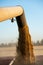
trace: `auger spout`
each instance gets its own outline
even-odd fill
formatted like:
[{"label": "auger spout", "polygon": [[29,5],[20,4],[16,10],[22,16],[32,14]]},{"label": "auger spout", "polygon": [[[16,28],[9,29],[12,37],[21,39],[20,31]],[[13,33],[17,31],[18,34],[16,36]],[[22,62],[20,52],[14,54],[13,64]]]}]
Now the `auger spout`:
[{"label": "auger spout", "polygon": [[10,19],[14,17],[20,16],[23,12],[23,11],[22,7],[18,6],[14,6],[16,7],[8,7],[0,8],[0,22],[4,21],[5,20]]},{"label": "auger spout", "polygon": [[[13,18],[15,17],[17,21],[16,21],[18,26],[19,36],[17,50],[17,56],[15,60],[17,62],[15,62],[11,65],[15,65],[15,63],[19,63],[19,64],[20,65],[20,63],[24,64],[34,63],[35,59],[33,51],[33,46],[31,40],[31,36],[29,32],[29,28],[28,28],[25,16],[23,8],[21,6],[18,6],[14,7],[10,7],[4,8],[0,8],[0,22],[5,21],[3,20],[11,19],[13,23]],[[21,62],[19,62],[19,61],[20,61]]]}]

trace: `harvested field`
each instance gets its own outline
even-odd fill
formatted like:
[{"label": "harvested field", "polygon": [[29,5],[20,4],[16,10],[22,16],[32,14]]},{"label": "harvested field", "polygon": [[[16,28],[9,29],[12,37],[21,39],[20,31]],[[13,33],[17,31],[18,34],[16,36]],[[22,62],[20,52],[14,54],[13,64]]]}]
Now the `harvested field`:
[{"label": "harvested field", "polygon": [[14,56],[13,57],[16,55],[16,47],[14,46],[15,47],[11,46],[13,47],[0,47],[0,50],[1,54],[0,52],[0,57],[7,57],[12,56],[10,57]]},{"label": "harvested field", "polygon": [[[16,46],[11,46],[13,47],[0,47],[0,53],[1,51],[0,56],[1,57],[7,57],[12,56],[10,57],[15,57],[17,53],[16,52]],[[34,54],[35,56],[39,55],[37,56],[42,55],[43,55],[43,46],[33,46],[34,50],[33,48]]]},{"label": "harvested field", "polygon": [[[16,55],[16,47],[0,47],[0,65],[9,65],[9,64],[11,61]],[[36,60],[36,64],[34,65],[43,65],[43,46],[34,46],[34,53]]]},{"label": "harvested field", "polygon": [[43,46],[33,46],[34,50],[33,48],[34,54],[36,56],[38,56],[43,55]]}]

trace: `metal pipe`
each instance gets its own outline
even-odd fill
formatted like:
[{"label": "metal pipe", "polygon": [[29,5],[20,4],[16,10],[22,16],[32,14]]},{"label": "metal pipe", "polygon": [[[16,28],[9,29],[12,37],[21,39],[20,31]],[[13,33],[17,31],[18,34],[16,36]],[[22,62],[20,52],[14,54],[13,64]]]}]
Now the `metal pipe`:
[{"label": "metal pipe", "polygon": [[10,7],[0,8],[0,22],[4,21],[5,20],[10,19],[14,17],[20,16],[23,12],[23,8],[20,6],[16,6],[14,7]]}]

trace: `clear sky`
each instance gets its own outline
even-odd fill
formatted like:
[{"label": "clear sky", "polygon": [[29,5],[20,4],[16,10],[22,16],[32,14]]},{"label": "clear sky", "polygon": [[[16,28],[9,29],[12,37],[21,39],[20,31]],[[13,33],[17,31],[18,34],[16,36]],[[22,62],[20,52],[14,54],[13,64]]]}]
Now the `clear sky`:
[{"label": "clear sky", "polygon": [[[28,26],[29,26],[29,30],[32,37],[32,40],[35,41],[43,39],[43,0],[0,0],[0,7],[7,7],[12,6],[21,5],[24,9],[27,22]],[[16,21],[13,23],[12,24],[10,20],[7,20],[1,23],[0,24],[0,42],[12,42],[10,41],[16,42],[18,38],[19,32],[18,34],[18,29]]]}]

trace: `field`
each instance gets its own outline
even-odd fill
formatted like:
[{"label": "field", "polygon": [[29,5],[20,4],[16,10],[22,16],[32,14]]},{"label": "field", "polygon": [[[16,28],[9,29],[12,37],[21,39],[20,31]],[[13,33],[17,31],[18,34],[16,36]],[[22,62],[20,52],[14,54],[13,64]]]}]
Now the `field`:
[{"label": "field", "polygon": [[[0,53],[1,51],[0,56],[1,57],[5,57],[12,56],[10,57],[14,56],[13,57],[17,54],[16,51],[16,47],[14,46],[10,47],[0,47]],[[43,55],[43,46],[33,46],[34,50],[33,48],[34,54],[35,56],[39,55]]]},{"label": "field", "polygon": [[0,47],[0,53],[1,51],[0,56],[0,57],[4,57],[15,56],[16,54],[16,47]]},{"label": "field", "polygon": [[[17,54],[16,51],[16,47],[12,46],[14,47],[0,47],[0,65],[8,65],[11,61],[16,55]],[[34,46],[33,48],[35,49],[33,49],[36,60],[37,63],[38,61],[40,65],[40,61],[42,63],[43,61],[43,46]],[[42,64],[42,65],[43,65],[43,64]]]},{"label": "field", "polygon": [[36,56],[43,55],[43,46],[34,46],[33,49],[34,47],[33,52],[34,50],[34,55]]}]

